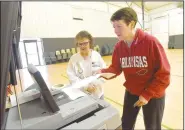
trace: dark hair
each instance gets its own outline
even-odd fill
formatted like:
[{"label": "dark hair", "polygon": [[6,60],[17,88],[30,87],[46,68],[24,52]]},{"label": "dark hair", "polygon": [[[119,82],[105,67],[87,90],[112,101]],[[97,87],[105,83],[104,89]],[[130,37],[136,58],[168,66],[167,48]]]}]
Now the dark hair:
[{"label": "dark hair", "polygon": [[134,28],[138,20],[137,14],[133,9],[129,7],[124,7],[126,8],[122,8],[118,10],[112,15],[110,20],[113,22],[113,21],[118,20],[124,20],[127,25],[129,25],[130,22],[133,21],[135,22]]},{"label": "dark hair", "polygon": [[[93,49],[93,39],[92,35],[88,32],[83,30],[84,31],[80,31],[77,35],[76,34],[75,41],[79,40],[77,39],[81,39],[85,38],[89,39],[90,48]],[[78,43],[76,42],[76,47],[77,45],[78,47]]]}]

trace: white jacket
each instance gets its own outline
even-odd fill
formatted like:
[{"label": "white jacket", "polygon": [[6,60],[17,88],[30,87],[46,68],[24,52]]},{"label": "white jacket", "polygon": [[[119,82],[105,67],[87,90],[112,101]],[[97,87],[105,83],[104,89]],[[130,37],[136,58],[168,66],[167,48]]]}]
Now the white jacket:
[{"label": "white jacket", "polygon": [[[90,54],[87,59],[85,59],[81,56],[79,52],[75,54],[70,58],[67,68],[67,73],[69,80],[71,84],[75,83],[81,80],[90,76],[94,75],[96,71],[102,68],[105,68],[106,66],[106,65],[101,56],[99,53],[93,50],[92,50]],[[98,95],[103,95],[103,91],[102,88],[98,88],[102,90],[99,90]]]}]

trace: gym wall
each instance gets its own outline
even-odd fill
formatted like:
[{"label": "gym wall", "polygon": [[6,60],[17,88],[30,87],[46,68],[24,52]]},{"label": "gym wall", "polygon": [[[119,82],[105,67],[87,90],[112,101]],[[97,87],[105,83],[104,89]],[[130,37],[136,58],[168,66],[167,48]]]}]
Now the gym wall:
[{"label": "gym wall", "polygon": [[[169,48],[169,44],[173,44],[175,49],[183,49],[183,10],[179,8],[178,8],[174,5],[168,6],[170,5],[166,6],[153,10],[149,13],[149,18],[151,22],[151,30],[152,30],[151,34],[158,38],[161,43],[165,49]],[[179,40],[171,40],[173,39],[177,39]],[[180,39],[178,39],[179,37]]]},{"label": "gym wall", "polygon": [[[75,47],[74,38],[44,38],[42,39],[43,41],[44,52],[56,52],[54,51],[62,49],[66,49],[70,48],[68,49]],[[102,38],[94,38],[94,43],[95,45],[99,45],[100,49],[104,44],[107,44],[111,46],[111,47],[115,45],[117,43],[118,39],[113,37],[111,38],[110,36],[109,38],[105,37],[100,37]]]},{"label": "gym wall", "polygon": [[[23,2],[22,13],[23,11],[21,34],[21,38],[43,38],[43,44],[44,52],[56,51],[57,49],[64,48],[64,49],[68,48],[75,47],[74,38],[77,33],[82,30],[86,30],[91,33],[94,38],[94,43],[100,46],[100,47],[104,44],[116,44],[117,40],[114,30],[110,21],[110,18],[113,13],[120,8],[129,6],[124,2],[119,2],[120,7],[116,6],[113,4],[108,4],[104,2]],[[135,26],[140,29],[142,25],[142,9],[132,3],[131,7],[135,9],[138,14],[139,23]],[[145,18],[148,22],[148,15],[149,14],[145,13]],[[147,22],[144,26],[148,26]],[[79,18],[77,20],[73,18]]]},{"label": "gym wall", "polygon": [[[68,2],[23,2],[22,12],[23,12],[22,22],[21,37],[22,38],[31,38],[35,37],[44,38],[74,38],[77,33],[82,30],[86,30],[90,32],[93,36],[94,37],[116,37],[114,30],[110,21],[110,18],[113,13],[117,10],[122,7],[127,7],[126,3],[124,1],[123,4],[119,6],[121,7],[110,5],[104,2]],[[142,11],[139,7],[132,5],[135,10],[137,11],[139,20],[142,25]],[[141,25],[138,23],[135,27],[141,28]],[[147,21],[148,17],[147,14],[145,12],[145,18]],[[78,17],[78,20],[74,19]]]}]

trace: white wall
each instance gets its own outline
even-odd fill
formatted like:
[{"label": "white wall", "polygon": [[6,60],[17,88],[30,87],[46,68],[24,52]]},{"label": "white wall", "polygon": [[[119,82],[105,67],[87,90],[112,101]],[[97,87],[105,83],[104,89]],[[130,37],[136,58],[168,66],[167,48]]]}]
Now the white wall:
[{"label": "white wall", "polygon": [[183,34],[183,27],[184,29],[183,24],[183,10],[177,9],[175,10],[170,12],[169,17],[169,35],[174,35]]},{"label": "white wall", "polygon": [[153,10],[149,12],[149,16],[151,24],[151,34],[158,38],[158,39],[161,43],[163,46],[163,47],[167,49],[168,47],[169,36],[172,35],[184,34],[183,33],[183,10],[176,7],[178,6],[175,5],[170,5],[166,6]]},{"label": "white wall", "polygon": [[[112,26],[109,20],[110,16],[110,14],[104,11],[97,10],[91,9],[89,9],[83,8],[79,6],[69,5],[71,3],[57,2],[23,2],[23,7],[22,5],[23,13],[21,31],[21,37],[73,37],[75,36],[77,32],[84,29],[89,31],[95,37],[111,37],[115,36],[113,31]],[[73,16],[80,14],[84,20],[82,21],[73,20]],[[75,14],[76,10],[78,10],[79,14]],[[106,3],[102,3],[105,4],[106,6]],[[82,2],[77,2],[80,3]],[[107,10],[107,5],[106,8]],[[98,5],[98,1],[97,4]]]},{"label": "white wall", "polygon": [[168,20],[168,15],[163,15],[165,16],[162,16],[158,18],[152,19],[152,24],[151,28],[152,26],[151,30],[152,34],[153,35],[160,41],[164,48],[168,48],[168,35],[169,37],[168,30],[169,32],[168,28],[169,30],[168,25],[169,27]]},{"label": "white wall", "polygon": [[[65,2],[23,2],[22,10],[23,16],[22,18],[21,35],[22,38],[45,37],[73,37],[81,30],[87,30],[95,37],[115,37],[114,30],[110,21],[111,15],[117,10],[123,7],[129,6],[124,2],[110,2],[112,3],[104,2]],[[168,40],[168,36],[171,35],[183,34],[183,14],[182,9],[178,9],[175,5],[169,5],[151,11],[149,12],[145,12],[144,20],[145,28],[151,28],[148,32],[157,37],[163,46],[167,49]],[[141,28],[142,24],[143,24],[142,19],[142,9],[134,4],[130,6],[137,12],[139,21],[136,26],[136,28]],[[80,17],[84,19],[82,21],[73,20],[73,17]],[[115,3],[119,5],[115,5]]]},{"label": "white wall", "polygon": [[[23,13],[21,29],[21,36],[22,38],[45,37],[73,37],[81,30],[86,30],[90,32],[94,37],[115,37],[114,31],[112,25],[110,21],[110,18],[113,13],[120,8],[128,6],[125,2],[121,2],[120,6],[109,4],[105,2],[69,2],[65,1],[67,2],[23,2],[22,5],[22,13]],[[141,8],[138,7],[134,5],[131,6],[136,10],[140,22],[142,25],[142,16],[141,12],[142,12]],[[72,18],[76,16],[80,16],[79,17],[83,18],[83,21],[72,20],[74,19]],[[148,17],[148,15],[146,12],[145,14],[145,18],[147,21]],[[141,28],[140,24],[137,24],[136,27]]]},{"label": "white wall", "polygon": [[69,29],[73,29],[71,28],[70,27],[70,22],[72,18],[72,11],[70,7],[69,9],[69,6],[52,2],[23,2],[22,5],[22,18],[21,33],[21,37],[61,37],[59,36],[65,37],[69,36]]},{"label": "white wall", "polygon": [[[155,18],[166,16],[166,21],[169,21],[165,23],[164,22],[164,26],[167,26],[168,24],[168,31],[169,35],[174,35],[183,34],[183,9],[178,8],[174,5],[169,5],[158,9],[152,10],[153,11],[149,12],[149,16],[151,20],[151,21],[157,19]],[[161,24],[163,24],[163,20],[165,19],[162,19]],[[160,26],[158,28],[160,31]]]}]

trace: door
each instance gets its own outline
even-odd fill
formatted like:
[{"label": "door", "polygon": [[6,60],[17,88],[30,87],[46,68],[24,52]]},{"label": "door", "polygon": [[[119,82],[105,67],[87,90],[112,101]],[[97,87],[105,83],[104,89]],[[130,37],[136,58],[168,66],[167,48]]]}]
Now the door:
[{"label": "door", "polygon": [[27,64],[40,65],[40,62],[38,49],[37,40],[25,40],[23,41],[25,50]]}]

